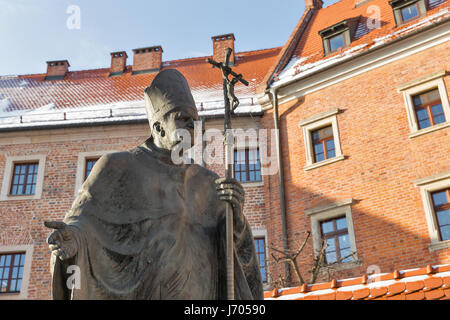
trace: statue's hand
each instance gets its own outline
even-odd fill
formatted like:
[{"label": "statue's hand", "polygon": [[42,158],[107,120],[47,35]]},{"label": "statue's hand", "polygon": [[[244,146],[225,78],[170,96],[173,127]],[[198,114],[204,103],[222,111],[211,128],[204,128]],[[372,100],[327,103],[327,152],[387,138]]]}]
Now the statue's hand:
[{"label": "statue's hand", "polygon": [[237,213],[241,213],[244,202],[245,192],[241,184],[237,180],[233,178],[229,179],[224,178],[220,178],[215,181],[216,185],[216,189],[220,200],[228,202],[232,204],[233,210]]},{"label": "statue's hand", "polygon": [[54,230],[47,239],[47,242],[53,254],[54,254],[62,260],[65,260],[71,258],[76,255],[78,250],[74,234],[75,230],[63,222],[59,221],[48,221],[43,224],[48,228],[54,229]]}]

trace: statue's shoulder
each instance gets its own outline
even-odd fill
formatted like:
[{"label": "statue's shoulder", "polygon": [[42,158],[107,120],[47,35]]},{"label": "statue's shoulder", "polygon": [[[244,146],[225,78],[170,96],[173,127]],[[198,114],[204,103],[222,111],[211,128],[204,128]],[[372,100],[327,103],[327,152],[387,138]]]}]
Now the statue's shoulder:
[{"label": "statue's shoulder", "polygon": [[119,167],[128,166],[133,160],[133,154],[130,149],[129,151],[113,152],[102,155],[98,161],[97,160],[98,166],[105,167],[111,167],[109,166]]}]

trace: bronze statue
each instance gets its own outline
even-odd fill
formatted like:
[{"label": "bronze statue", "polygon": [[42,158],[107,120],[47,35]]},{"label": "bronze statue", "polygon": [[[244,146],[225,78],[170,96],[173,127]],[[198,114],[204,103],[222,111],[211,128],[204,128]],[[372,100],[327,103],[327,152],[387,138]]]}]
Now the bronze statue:
[{"label": "bronze statue", "polygon": [[[225,232],[224,220],[227,202],[232,205],[234,216],[234,284],[235,299],[263,299],[263,294],[261,277],[250,226],[242,212],[244,200],[244,189],[235,179],[220,178],[216,174],[196,164],[173,164],[171,153],[180,142],[175,134],[176,129],[188,129],[193,137],[194,122],[198,117],[195,103],[186,80],[177,70],[169,69],[159,73],[144,94],[152,133],[150,138],[141,145],[131,150],[105,155],[99,159],[85,182],[63,222],[45,222],[46,227],[54,229],[47,240],[52,252],[52,292],[55,299],[226,299]],[[79,287],[68,288],[67,283],[69,266],[77,266],[80,271]]]}]

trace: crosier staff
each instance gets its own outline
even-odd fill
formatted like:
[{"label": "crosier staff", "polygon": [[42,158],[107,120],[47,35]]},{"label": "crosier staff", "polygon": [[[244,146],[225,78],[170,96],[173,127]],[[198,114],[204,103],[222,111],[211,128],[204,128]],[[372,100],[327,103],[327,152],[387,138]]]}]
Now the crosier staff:
[{"label": "crosier staff", "polygon": [[[232,48],[227,48],[225,52],[225,61],[221,63],[208,58],[206,61],[220,69],[222,73],[225,108],[224,113],[224,130],[225,138],[224,142],[225,146],[225,173],[226,179],[231,179],[232,169],[231,157],[233,149],[233,140],[234,138],[231,129],[231,116],[239,104],[239,101],[234,94],[234,85],[239,81],[247,87],[249,83],[243,79],[241,74],[236,74],[229,65],[230,56],[232,52]],[[233,210],[231,204],[227,202],[226,205],[226,248],[227,282],[227,300],[234,300],[234,254],[233,250],[234,246],[233,241]],[[230,74],[232,76],[231,81],[229,78]],[[230,105],[230,100],[232,101],[233,105]]]}]

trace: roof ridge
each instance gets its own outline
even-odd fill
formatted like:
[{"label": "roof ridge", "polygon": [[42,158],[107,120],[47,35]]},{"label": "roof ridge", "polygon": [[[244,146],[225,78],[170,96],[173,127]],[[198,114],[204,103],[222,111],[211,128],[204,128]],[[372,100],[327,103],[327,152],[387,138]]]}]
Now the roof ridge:
[{"label": "roof ridge", "polygon": [[[198,60],[204,59],[212,55],[205,55],[207,56],[193,57],[177,59],[162,61],[162,65],[167,64],[187,61]],[[239,55],[252,53],[270,51],[274,51],[283,47],[281,46],[277,46],[269,48],[262,49],[258,49],[239,52],[236,52],[236,55]],[[93,72],[97,71],[106,70],[105,71],[110,69],[110,67],[102,67],[98,68],[92,68],[76,70],[70,70],[67,74],[85,72]],[[17,77],[15,78],[23,77],[27,77],[44,75],[47,73],[31,73],[29,74],[7,75],[0,75],[0,81],[4,77]],[[132,67],[132,64],[128,65],[127,63],[127,69]]]}]

